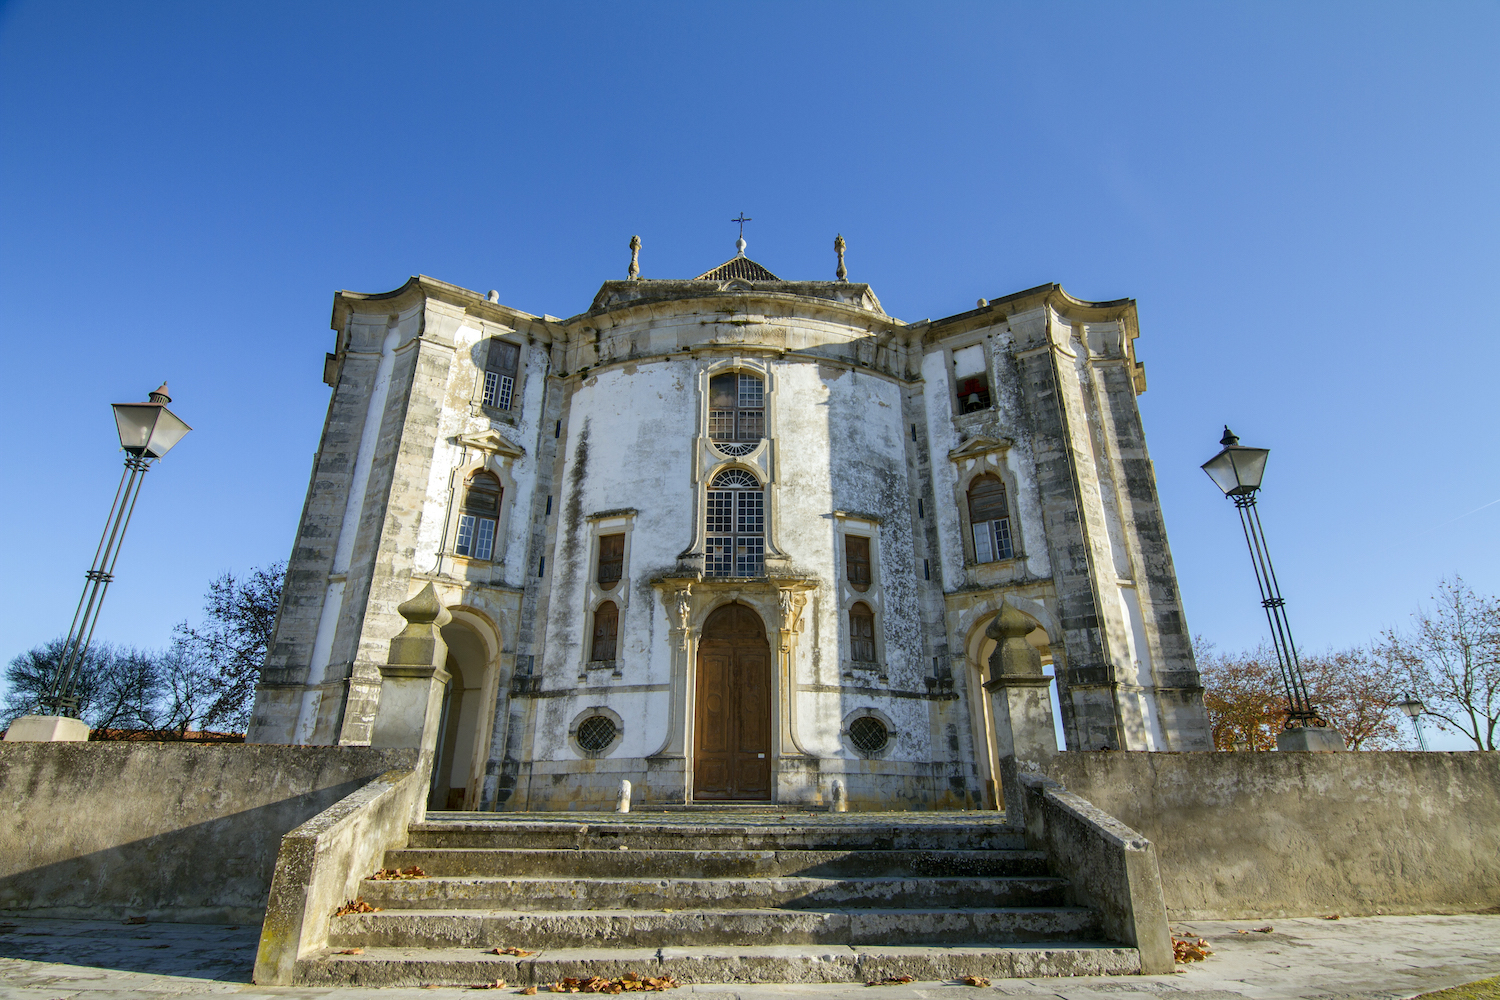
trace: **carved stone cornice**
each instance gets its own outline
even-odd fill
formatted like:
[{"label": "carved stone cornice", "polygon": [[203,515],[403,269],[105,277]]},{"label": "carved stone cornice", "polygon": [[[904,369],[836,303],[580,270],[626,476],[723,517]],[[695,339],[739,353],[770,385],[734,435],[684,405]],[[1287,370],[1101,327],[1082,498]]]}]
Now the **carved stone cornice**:
[{"label": "carved stone cornice", "polygon": [[967,439],[957,448],[949,452],[949,459],[956,462],[966,459],[981,457],[993,453],[1003,454],[1015,445],[1011,438],[995,438],[979,435]]},{"label": "carved stone cornice", "polygon": [[525,453],[524,448],[508,440],[493,428],[479,433],[457,435],[454,440],[456,444],[490,454],[503,456],[512,459],[522,457]]}]

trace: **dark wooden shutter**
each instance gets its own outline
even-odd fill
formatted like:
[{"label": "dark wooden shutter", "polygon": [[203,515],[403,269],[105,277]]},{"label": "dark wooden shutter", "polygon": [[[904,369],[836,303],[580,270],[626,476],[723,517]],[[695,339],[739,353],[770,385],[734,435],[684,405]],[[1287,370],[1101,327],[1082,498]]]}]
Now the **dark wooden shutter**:
[{"label": "dark wooden shutter", "polygon": [[855,590],[862,592],[867,590],[871,582],[870,543],[868,538],[854,535],[845,535],[846,573],[848,581]]},{"label": "dark wooden shutter", "polygon": [[873,634],[873,615],[869,607],[862,603],[857,603],[851,607],[849,614],[851,642],[851,659],[860,662],[874,662],[876,658]]},{"label": "dark wooden shutter", "polygon": [[597,574],[596,579],[598,584],[606,589],[612,588],[622,577],[623,563],[624,533],[600,536]]},{"label": "dark wooden shutter", "polygon": [[519,351],[518,345],[496,338],[491,338],[488,349],[486,370],[508,375],[514,376],[517,370]]},{"label": "dark wooden shutter", "polygon": [[469,479],[466,489],[462,508],[464,512],[493,518],[497,516],[502,494],[502,489],[498,480],[494,475],[486,472],[478,472]]},{"label": "dark wooden shutter", "polygon": [[986,474],[974,480],[968,492],[971,523],[976,525],[985,522],[1008,518],[1009,513],[1004,484],[997,476]]},{"label": "dark wooden shutter", "polygon": [[616,657],[616,645],[618,626],[618,610],[615,603],[606,601],[597,608],[594,615],[594,633],[590,659],[597,661],[613,661]]}]

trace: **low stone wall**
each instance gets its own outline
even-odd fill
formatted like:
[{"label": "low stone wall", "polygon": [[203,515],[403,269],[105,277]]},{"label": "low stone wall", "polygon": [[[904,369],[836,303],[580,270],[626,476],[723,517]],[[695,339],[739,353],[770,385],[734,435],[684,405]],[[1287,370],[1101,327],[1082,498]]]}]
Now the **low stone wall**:
[{"label": "low stone wall", "polygon": [[0,910],[37,916],[118,918],[136,916],[182,921],[250,923],[261,919],[283,835],[393,769],[412,769],[418,762],[418,751],[341,747],[92,742],[88,743],[0,743]]},{"label": "low stone wall", "polygon": [[1463,912],[1500,905],[1500,753],[1349,752],[1345,753],[1218,753],[1070,752],[1057,755],[1045,775],[1143,835],[1156,846],[1167,911],[1176,919]]},{"label": "low stone wall", "polygon": [[417,767],[389,770],[282,837],[253,975],[254,983],[285,985],[295,982],[297,960],[326,949],[333,912],[344,902],[358,897],[363,879],[382,865],[385,850],[406,846],[410,823],[423,819],[432,763],[431,754],[424,752]]},{"label": "low stone wall", "polygon": [[1143,975],[1170,974],[1176,966],[1154,846],[1129,827],[1043,776],[1018,771],[1014,756],[1001,761],[1007,783],[1022,801],[1027,847],[1046,852],[1050,867],[1067,875],[1074,902],[1095,907],[1100,913],[1105,937],[1137,948]]}]

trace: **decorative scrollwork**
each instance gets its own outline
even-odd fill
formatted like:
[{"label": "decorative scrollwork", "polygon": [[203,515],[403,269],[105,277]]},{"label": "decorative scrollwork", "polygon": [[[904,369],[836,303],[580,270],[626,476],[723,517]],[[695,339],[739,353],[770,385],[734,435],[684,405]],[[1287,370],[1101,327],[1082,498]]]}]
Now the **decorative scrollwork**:
[{"label": "decorative scrollwork", "polygon": [[718,452],[729,457],[743,457],[749,455],[758,447],[759,443],[713,441],[713,446]]}]

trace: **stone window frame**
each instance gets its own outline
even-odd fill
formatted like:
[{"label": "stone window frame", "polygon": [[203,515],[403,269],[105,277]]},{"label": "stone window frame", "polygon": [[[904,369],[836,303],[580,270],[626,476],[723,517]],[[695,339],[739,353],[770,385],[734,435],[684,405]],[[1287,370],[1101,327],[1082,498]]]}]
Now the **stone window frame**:
[{"label": "stone window frame", "polygon": [[[996,389],[993,370],[994,360],[992,349],[993,335],[983,336],[976,334],[953,343],[945,344],[943,350],[946,373],[950,411],[955,418],[964,416],[994,412],[996,403]],[[959,374],[956,369],[954,354],[975,347],[981,348],[984,359],[984,375],[988,403],[971,410],[965,410],[963,401],[959,397]]]},{"label": "stone window frame", "polygon": [[[462,566],[504,566],[508,543],[508,526],[519,488],[511,470],[514,458],[520,453],[496,449],[488,442],[475,439],[460,438],[458,443],[463,450],[458,463],[450,474],[448,511],[445,520],[445,531],[441,549],[442,557]],[[475,473],[486,472],[498,477],[502,491],[496,521],[494,545],[489,560],[458,554],[457,549],[459,525],[462,515],[467,484]],[[471,449],[479,454],[476,458],[469,454]]]},{"label": "stone window frame", "polygon": [[[587,547],[587,574],[584,599],[585,608],[583,640],[580,644],[580,678],[585,680],[590,670],[610,670],[615,677],[623,676],[621,651],[624,639],[632,586],[631,563],[633,528],[638,511],[632,507],[591,513],[584,518],[588,526]],[[615,659],[611,660],[592,660],[592,645],[596,611],[606,602],[615,604],[617,615]],[[597,571],[601,537],[617,534],[624,534],[621,577],[606,589],[599,584]]]},{"label": "stone window frame", "polygon": [[[715,478],[732,468],[747,471],[760,482],[763,493],[765,571],[760,579],[771,572],[774,565],[785,562],[785,554],[778,541],[778,510],[774,458],[778,376],[764,360],[728,354],[703,364],[697,372],[698,405],[697,446],[694,450],[694,506],[691,543],[679,554],[679,559],[696,565],[701,573],[706,567],[708,490]],[[708,436],[709,384],[712,376],[738,371],[757,375],[763,379],[765,436],[753,450],[743,455],[732,455],[718,449]],[[736,577],[712,577],[716,580],[741,579]]]},{"label": "stone window frame", "polygon": [[[455,535],[455,554],[478,561],[492,562],[497,545],[500,508],[504,501],[506,491],[498,476],[486,469],[478,469],[465,477],[458,505],[458,529]],[[477,500],[493,492],[493,509],[486,510]],[[465,545],[465,524],[471,529],[467,543],[469,551],[460,551]],[[487,523],[490,536],[485,540],[483,528]]]},{"label": "stone window frame", "polygon": [[[852,757],[866,760],[889,759],[893,755],[901,739],[900,732],[888,715],[874,706],[864,706],[855,709],[845,715],[840,724],[839,735],[840,746]],[[866,717],[875,718],[885,726],[888,736],[885,746],[878,752],[870,753],[858,748],[850,738],[850,727],[855,720]]]},{"label": "stone window frame", "polygon": [[[476,370],[470,397],[470,411],[476,415],[481,414],[493,420],[500,420],[514,425],[518,422],[524,398],[530,339],[513,329],[485,323],[479,332],[479,337],[469,350],[468,362]],[[518,348],[516,368],[509,407],[504,409],[484,404],[485,375],[488,370],[488,357],[489,345],[491,340],[499,340]]]},{"label": "stone window frame", "polygon": [[[623,721],[620,715],[606,706],[597,705],[585,708],[574,716],[568,728],[567,738],[569,747],[583,759],[597,759],[610,756],[622,743],[625,732]],[[597,751],[586,750],[578,743],[578,730],[585,721],[596,716],[606,717],[614,724],[615,736],[609,745]]]},{"label": "stone window frame", "polygon": [[[875,674],[880,682],[887,681],[887,666],[884,630],[884,602],[881,567],[880,518],[874,515],[835,510],[833,515],[837,523],[835,561],[839,621],[838,626],[840,639],[839,662],[843,677],[854,677],[856,671]],[[847,579],[845,538],[851,535],[867,539],[870,551],[870,585],[863,591],[855,589]],[[873,661],[853,660],[853,640],[850,613],[856,603],[863,603],[870,609],[873,619],[873,637],[875,657]]]},{"label": "stone window frame", "polygon": [[[1010,446],[1009,441],[995,441],[982,448],[971,450],[962,455],[950,456],[957,465],[957,475],[955,479],[954,499],[960,528],[964,567],[970,573],[981,567],[1007,567],[1025,559],[1025,541],[1017,506],[1019,484],[1006,459]],[[982,563],[978,561],[969,509],[969,490],[974,480],[985,474],[993,475],[1000,479],[1006,489],[1006,502],[1009,514],[1012,553],[1009,557]]]}]

